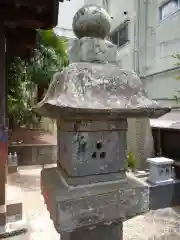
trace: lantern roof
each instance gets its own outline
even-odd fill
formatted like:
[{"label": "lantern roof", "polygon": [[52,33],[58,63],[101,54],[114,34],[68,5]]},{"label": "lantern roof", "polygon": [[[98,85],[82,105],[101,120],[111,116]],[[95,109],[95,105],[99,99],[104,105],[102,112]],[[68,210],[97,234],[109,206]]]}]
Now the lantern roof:
[{"label": "lantern roof", "polygon": [[73,28],[76,35],[79,39],[76,39],[71,50],[70,58],[71,64],[61,72],[57,73],[52,81],[48,91],[45,97],[34,109],[42,115],[58,119],[107,119],[138,117],[158,117],[171,110],[169,107],[162,107],[155,101],[149,99],[141,81],[135,72],[129,70],[121,69],[116,60],[117,47],[105,39],[110,29],[110,18],[107,12],[99,6],[93,5],[86,5],[78,11],[75,15],[73,23]]}]

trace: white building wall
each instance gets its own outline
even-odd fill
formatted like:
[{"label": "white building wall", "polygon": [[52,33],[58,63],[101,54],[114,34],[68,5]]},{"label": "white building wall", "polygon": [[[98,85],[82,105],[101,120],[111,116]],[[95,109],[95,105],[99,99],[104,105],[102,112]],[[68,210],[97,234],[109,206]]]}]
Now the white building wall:
[{"label": "white building wall", "polygon": [[103,6],[103,0],[84,0],[84,3],[87,4],[95,4],[101,6]]},{"label": "white building wall", "polygon": [[[149,54],[147,54],[147,59],[148,61],[146,74],[150,74],[169,69],[174,67],[175,62],[171,56],[176,52],[180,51],[180,10],[176,12],[166,19],[162,21],[159,20],[159,6],[166,1],[162,0],[151,0],[148,5],[148,20],[147,37],[148,45],[147,50]],[[155,54],[150,54],[151,51]]]},{"label": "white building wall", "polygon": [[[174,68],[176,62],[172,57],[173,53],[180,52],[180,10],[175,13],[170,17],[161,22],[159,19],[159,7],[168,0],[133,0],[129,1],[125,0],[108,0],[108,9],[109,13],[112,18],[111,28],[111,32],[126,20],[130,20],[129,29],[129,42],[124,46],[119,48],[117,59],[121,61],[121,67],[135,70],[140,76],[148,91],[149,97],[161,101],[161,103],[170,105],[177,106],[177,102],[174,100],[174,96],[177,95],[177,90],[180,89],[180,81],[176,80],[175,78],[180,72],[176,70],[167,72],[167,70]],[[85,0],[85,3],[94,3],[103,6],[103,0]]]},{"label": "white building wall", "polygon": [[135,15],[135,3],[134,1],[130,1],[118,0],[120,1],[115,0],[111,0],[109,8],[110,14],[111,15],[113,19],[112,18],[111,32],[126,21],[126,20],[130,20],[129,25],[128,34],[129,42],[125,45],[122,47],[118,49],[118,52],[117,59],[121,61],[121,64],[122,68],[131,69],[135,68],[134,67],[133,63],[134,53],[134,21],[136,16]]},{"label": "white building wall", "polygon": [[[122,47],[123,48],[118,49],[117,60],[119,61],[120,59],[122,68],[131,69],[133,68],[133,55],[134,39],[133,41],[134,35],[134,28],[135,8],[135,1],[133,0],[128,1],[120,0],[85,0],[85,4],[95,4],[106,8],[112,18],[111,27],[111,32],[127,20],[130,20],[129,29],[129,43]],[[123,14],[126,12],[128,14]]]},{"label": "white building wall", "polygon": [[[176,80],[176,76],[180,74],[180,70],[172,70],[171,69],[175,68],[176,61],[171,57],[175,53],[180,52],[180,10],[176,12],[166,19],[162,21],[159,20],[159,6],[166,1],[163,0],[150,0],[148,6],[148,26],[146,30],[147,38],[146,57],[145,76],[147,76],[145,82],[150,97],[159,101],[165,105],[177,106],[179,104],[175,101],[174,97],[180,89],[180,81]],[[168,69],[172,71],[167,72]]]},{"label": "white building wall", "polygon": [[72,26],[73,18],[75,14],[78,10],[80,8],[85,4],[85,0],[72,0],[70,1],[64,1],[63,3],[59,3],[59,11],[58,24],[56,28],[54,28],[54,31],[60,36],[67,37],[68,39],[71,38],[75,38],[75,36],[72,30]]}]

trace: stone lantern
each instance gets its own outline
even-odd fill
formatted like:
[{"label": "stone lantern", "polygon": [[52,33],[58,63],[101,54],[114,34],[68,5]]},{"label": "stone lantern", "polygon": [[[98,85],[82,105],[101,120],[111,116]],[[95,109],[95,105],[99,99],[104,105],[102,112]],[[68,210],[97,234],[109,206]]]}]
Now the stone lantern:
[{"label": "stone lantern", "polygon": [[105,39],[110,30],[110,17],[106,11],[97,5],[86,5],[75,14],[73,24],[73,30],[77,37],[70,51],[70,65],[61,72],[55,74],[45,98],[34,108],[40,114],[57,120],[58,158],[58,164],[56,168],[43,169],[41,176],[42,193],[57,231],[61,234],[61,239],[83,240],[96,239],[122,239],[122,222],[125,220],[149,210],[149,188],[147,184],[138,181],[134,178],[126,175],[127,162],[126,157],[126,142],[127,118],[150,117],[158,117],[169,111],[169,108],[161,108],[158,103],[149,99],[138,76],[134,72],[119,68],[116,59],[117,47]]}]

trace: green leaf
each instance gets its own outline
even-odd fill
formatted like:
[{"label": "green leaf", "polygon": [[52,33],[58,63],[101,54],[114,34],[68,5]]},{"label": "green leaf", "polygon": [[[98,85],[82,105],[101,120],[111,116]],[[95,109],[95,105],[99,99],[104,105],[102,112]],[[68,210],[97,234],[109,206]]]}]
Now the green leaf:
[{"label": "green leaf", "polygon": [[37,30],[37,42],[36,46],[34,50],[34,55],[29,61],[25,61],[19,57],[15,57],[11,63],[9,67],[8,76],[8,98],[9,118],[18,124],[27,123],[35,120],[35,118],[31,110],[32,104],[34,104],[34,100],[32,96],[34,95],[33,89],[37,88],[37,86],[47,86],[51,80],[55,72],[60,71],[68,64],[67,49],[67,42],[63,39],[55,35],[53,30],[44,31],[40,30]]}]

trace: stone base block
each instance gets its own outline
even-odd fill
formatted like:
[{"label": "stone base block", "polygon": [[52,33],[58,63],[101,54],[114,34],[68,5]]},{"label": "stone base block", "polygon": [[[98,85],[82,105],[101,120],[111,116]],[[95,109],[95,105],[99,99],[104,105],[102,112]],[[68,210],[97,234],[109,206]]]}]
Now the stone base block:
[{"label": "stone base block", "polygon": [[60,174],[58,168],[50,168],[48,169],[43,169],[41,173],[41,190],[44,197],[47,208],[50,212],[50,216],[58,233],[69,232],[84,228],[90,228],[98,225],[99,224],[103,225],[110,224],[110,225],[114,222],[121,220],[121,221],[129,219],[137,215],[149,211],[149,189],[146,183],[143,184],[129,177],[125,180],[115,181],[85,185],[80,185],[76,187],[68,186]]},{"label": "stone base block", "polygon": [[175,179],[173,183],[171,183],[160,185],[151,185],[150,188],[150,209],[153,210],[164,208],[179,206],[180,204],[180,190],[179,192],[180,186],[180,181]]},{"label": "stone base block", "polygon": [[64,179],[64,181],[68,184],[66,185],[77,187],[75,186],[82,185],[86,185],[90,184],[101,183],[111,181],[120,181],[118,180],[124,181],[122,180],[126,178],[126,175],[125,170],[118,173],[101,174],[89,176],[77,177],[71,177],[67,175],[59,165],[58,164],[58,169],[61,175]]}]

